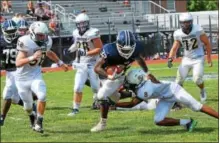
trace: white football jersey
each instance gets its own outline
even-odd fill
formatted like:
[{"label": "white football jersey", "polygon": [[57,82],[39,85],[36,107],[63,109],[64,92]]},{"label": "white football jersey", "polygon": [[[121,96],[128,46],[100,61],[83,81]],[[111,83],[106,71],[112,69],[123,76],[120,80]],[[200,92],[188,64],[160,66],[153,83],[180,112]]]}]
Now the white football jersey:
[{"label": "white football jersey", "polygon": [[193,24],[191,32],[189,34],[185,34],[182,30],[183,29],[179,29],[174,32],[174,40],[179,40],[182,45],[182,46],[184,49],[184,56],[190,58],[195,58],[199,57],[204,56],[204,53],[203,44],[200,39],[200,36],[204,34],[206,34],[205,33],[202,27],[198,25],[194,24]]},{"label": "white football jersey", "polygon": [[[96,38],[100,38],[100,34],[98,29],[94,28],[92,28],[88,29],[83,35],[80,35],[78,29],[75,29],[73,32],[74,43],[76,44],[77,48],[83,48],[87,53],[90,50],[95,49],[95,47],[92,41],[92,40]],[[95,63],[97,61],[98,57],[98,55],[93,55],[95,56],[83,56],[79,57],[79,56],[76,57],[76,61],[79,61],[81,63]]]},{"label": "white football jersey", "polygon": [[22,66],[17,68],[17,80],[28,80],[32,79],[40,74],[41,74],[41,65],[44,60],[46,56],[46,51],[48,51],[51,49],[52,45],[52,40],[50,36],[48,36],[48,42],[44,45],[40,47],[31,39],[30,35],[26,35],[19,38],[17,44],[17,50],[27,52],[27,57],[31,56],[38,50],[42,50],[42,54],[43,54],[41,58],[37,60],[35,60]]},{"label": "white football jersey", "polygon": [[161,99],[168,98],[172,97],[176,87],[172,87],[176,85],[171,83],[173,82],[168,82],[154,83],[150,80],[146,80],[143,84],[141,84],[137,91],[137,97],[145,101],[148,101],[148,99],[152,99],[156,98]]}]

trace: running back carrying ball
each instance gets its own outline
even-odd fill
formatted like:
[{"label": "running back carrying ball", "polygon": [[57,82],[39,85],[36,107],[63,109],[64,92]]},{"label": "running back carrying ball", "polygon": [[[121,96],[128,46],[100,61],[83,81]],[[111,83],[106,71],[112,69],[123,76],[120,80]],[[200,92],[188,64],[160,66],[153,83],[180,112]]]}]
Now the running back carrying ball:
[{"label": "running back carrying ball", "polygon": [[119,74],[124,71],[124,70],[123,66],[108,66],[106,69],[107,75],[112,75],[115,71],[117,75],[118,74]]}]

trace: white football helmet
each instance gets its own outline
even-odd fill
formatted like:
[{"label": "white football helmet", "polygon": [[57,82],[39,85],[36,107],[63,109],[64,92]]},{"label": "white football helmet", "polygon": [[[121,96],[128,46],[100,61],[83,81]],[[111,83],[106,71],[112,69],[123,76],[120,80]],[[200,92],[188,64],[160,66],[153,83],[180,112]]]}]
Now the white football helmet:
[{"label": "white football helmet", "polygon": [[183,31],[183,32],[188,33],[192,30],[193,20],[193,16],[189,13],[184,13],[180,15],[179,18],[180,24]]},{"label": "white football helmet", "polygon": [[129,71],[126,76],[126,80],[129,84],[138,85],[142,83],[144,81],[146,74],[142,69],[133,69]]},{"label": "white football helmet", "polygon": [[77,15],[75,20],[77,29],[79,30],[80,34],[84,34],[90,27],[89,19],[88,15],[84,13],[79,13],[81,14]]},{"label": "white football helmet", "polygon": [[45,23],[38,21],[33,23],[32,23],[29,28],[31,39],[37,44],[40,46],[41,46],[47,42],[48,41],[48,37],[49,31],[47,25]]}]

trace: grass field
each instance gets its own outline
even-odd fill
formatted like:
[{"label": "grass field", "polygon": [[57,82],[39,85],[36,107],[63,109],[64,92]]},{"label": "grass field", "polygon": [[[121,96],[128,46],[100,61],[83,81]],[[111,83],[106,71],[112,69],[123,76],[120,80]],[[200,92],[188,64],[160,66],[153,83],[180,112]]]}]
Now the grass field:
[{"label": "grass field", "polygon": [[[218,120],[217,120],[202,113],[194,112],[189,109],[184,108],[183,110],[170,112],[169,116],[177,118],[189,118],[191,117],[198,120],[198,125],[192,133],[187,132],[182,126],[172,127],[159,127],[155,125],[153,121],[154,111],[110,111],[107,128],[105,131],[98,133],[90,133],[90,129],[99,121],[99,111],[90,110],[90,106],[92,103],[92,96],[91,89],[85,86],[84,95],[79,114],[74,117],[67,117],[67,114],[71,111],[72,103],[72,92],[74,75],[74,71],[63,73],[65,72],[45,73],[44,76],[47,86],[47,106],[44,119],[44,134],[40,134],[32,131],[29,127],[29,121],[28,117],[21,107],[16,105],[12,105],[5,122],[5,126],[1,127],[1,141],[4,142],[77,142],[152,142],[218,142]],[[205,80],[208,97],[207,104],[217,110],[219,102],[218,97],[218,79]],[[163,64],[158,64],[154,65],[148,65],[154,75],[159,78],[169,76],[176,76],[177,64],[174,65],[174,68],[169,69]],[[187,81],[184,86],[198,101],[200,98],[199,90],[192,81]],[[218,61],[214,61],[214,67],[210,68],[205,65],[205,74],[212,73],[218,74]],[[2,89],[5,83],[5,79],[4,76],[1,80],[1,92],[2,94]]]}]

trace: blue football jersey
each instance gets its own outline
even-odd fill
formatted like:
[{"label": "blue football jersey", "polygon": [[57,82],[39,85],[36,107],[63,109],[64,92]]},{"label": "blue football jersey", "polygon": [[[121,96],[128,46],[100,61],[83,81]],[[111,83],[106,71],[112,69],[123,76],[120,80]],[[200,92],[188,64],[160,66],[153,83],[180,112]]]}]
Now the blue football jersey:
[{"label": "blue football jersey", "polygon": [[3,39],[5,38],[1,37],[0,44],[0,69],[2,70],[11,71],[15,71],[16,69],[15,60],[16,62],[17,51],[16,46],[17,42],[17,38],[12,41],[14,42],[10,43],[8,43]]},{"label": "blue football jersey", "polygon": [[118,65],[123,65],[127,66],[131,64],[133,61],[134,63],[135,58],[139,57],[140,54],[144,52],[144,48],[141,43],[137,41],[136,44],[135,50],[134,51],[132,55],[127,59],[121,56],[120,55],[117,49],[116,44],[117,43],[112,43],[104,45],[101,52],[101,57],[105,58],[105,62],[103,66],[103,68],[106,68],[107,66]]}]

